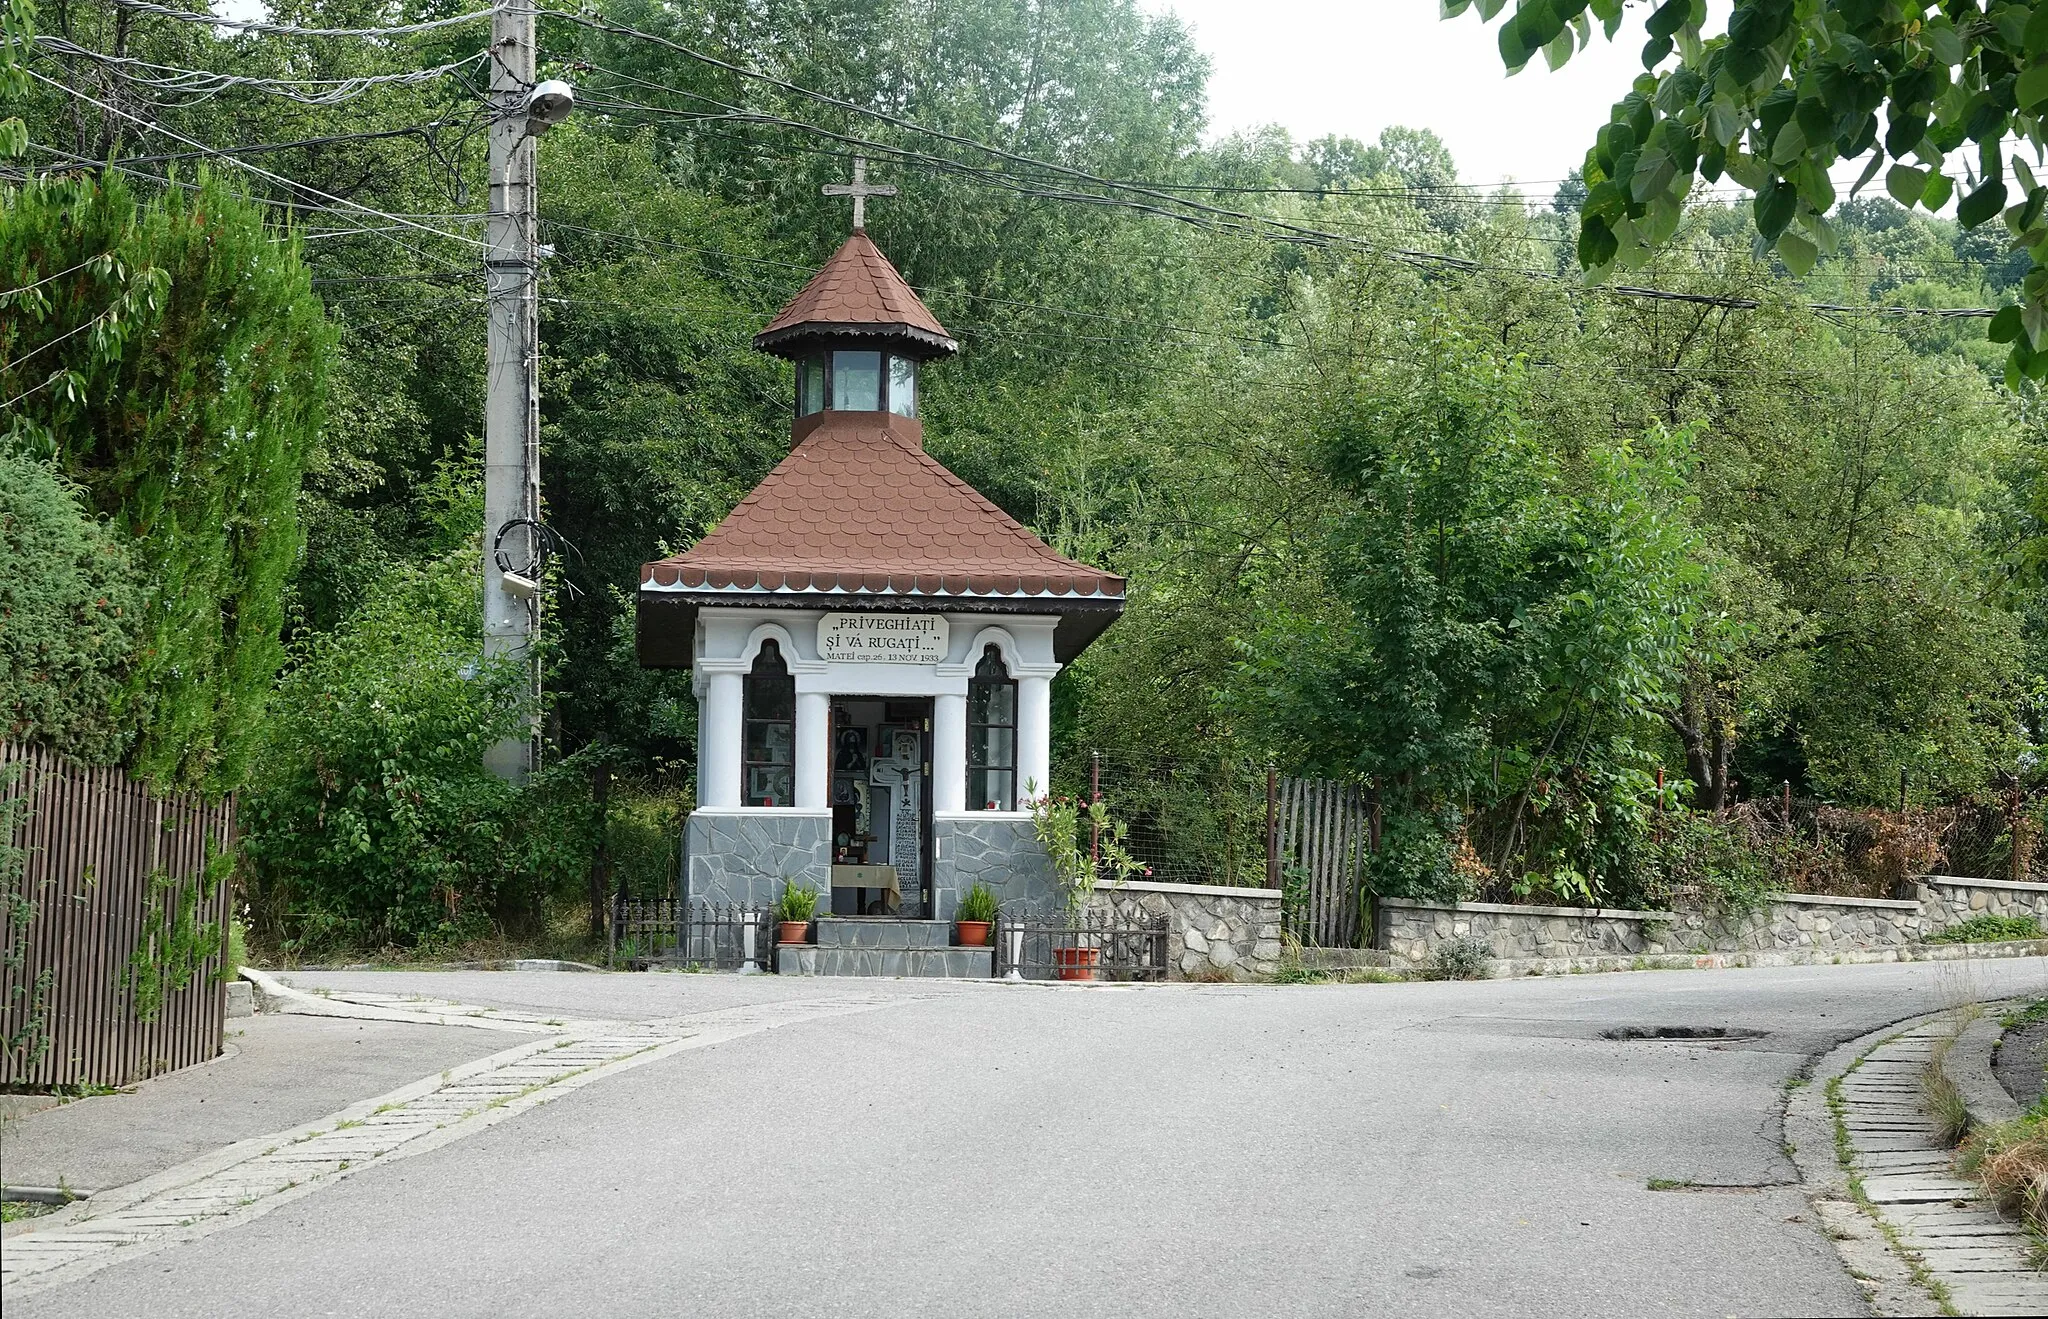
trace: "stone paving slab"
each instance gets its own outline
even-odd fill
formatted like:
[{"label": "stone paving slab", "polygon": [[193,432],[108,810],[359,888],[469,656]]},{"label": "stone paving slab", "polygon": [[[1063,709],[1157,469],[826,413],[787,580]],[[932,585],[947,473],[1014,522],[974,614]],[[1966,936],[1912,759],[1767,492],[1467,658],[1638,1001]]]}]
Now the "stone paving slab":
[{"label": "stone paving slab", "polygon": [[1864,1191],[1870,1200],[1877,1204],[1945,1202],[1960,1199],[1966,1200],[1975,1194],[1976,1186],[1950,1175],[1924,1174],[1874,1175],[1863,1180]]},{"label": "stone paving slab", "polygon": [[1941,1271],[2010,1273],[2012,1265],[2011,1240],[1992,1239],[1998,1244],[1978,1247],[1949,1247],[1915,1246],[1928,1267]]}]

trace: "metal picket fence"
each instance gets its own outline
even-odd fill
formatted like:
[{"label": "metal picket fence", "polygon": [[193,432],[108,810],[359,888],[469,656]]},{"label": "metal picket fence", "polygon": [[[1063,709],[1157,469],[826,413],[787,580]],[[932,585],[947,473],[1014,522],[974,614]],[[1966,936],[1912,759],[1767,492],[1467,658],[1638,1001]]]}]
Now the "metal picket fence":
[{"label": "metal picket fence", "polygon": [[680,901],[674,898],[641,899],[619,898],[614,901],[609,950],[614,964],[643,964],[657,961],[704,969],[741,970],[750,964],[759,971],[774,971],[775,927],[769,908]]},{"label": "metal picket fence", "polygon": [[1091,917],[1076,923],[1063,920],[1002,916],[995,925],[995,976],[1036,980],[1141,982],[1164,981],[1168,975],[1168,918],[1161,916],[1137,923]]}]

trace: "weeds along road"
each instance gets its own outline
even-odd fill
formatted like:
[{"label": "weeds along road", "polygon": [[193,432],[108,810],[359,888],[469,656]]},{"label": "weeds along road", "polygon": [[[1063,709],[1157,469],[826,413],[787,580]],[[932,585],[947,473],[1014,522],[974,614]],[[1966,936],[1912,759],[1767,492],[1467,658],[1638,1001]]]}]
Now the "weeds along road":
[{"label": "weeds along road", "polygon": [[[1960,999],[2042,991],[2048,968],[2035,961],[1646,973],[1499,982],[1333,986],[1047,987],[660,975],[302,973],[299,986],[420,993],[525,1011],[637,1021],[855,993],[890,999],[874,1011],[801,1021],[623,1071],[431,1152],[357,1172],[252,1222],[111,1266],[85,1279],[8,1302],[11,1319],[57,1316],[745,1315],[1102,1314],[1820,1315],[1864,1313],[1858,1291],[1817,1227],[1782,1146],[1784,1089],[1814,1055],[1841,1040]],[[1729,1027],[1762,1034],[1726,1042],[1616,1040],[1603,1032],[1663,1026]],[[1713,1193],[1647,1189],[1652,1179],[1736,1188]]]}]

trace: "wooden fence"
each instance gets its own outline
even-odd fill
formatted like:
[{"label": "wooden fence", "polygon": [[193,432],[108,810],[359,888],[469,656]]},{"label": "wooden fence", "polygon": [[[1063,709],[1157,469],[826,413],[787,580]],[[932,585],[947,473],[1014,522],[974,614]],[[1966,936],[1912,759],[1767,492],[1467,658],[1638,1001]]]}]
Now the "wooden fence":
[{"label": "wooden fence", "polygon": [[74,767],[46,750],[0,742],[0,864],[7,900],[4,964],[0,964],[1,1084],[30,1086],[121,1085],[218,1056],[224,1032],[226,937],[231,886],[225,874],[233,841],[233,800],[210,805],[194,794],[158,797],[114,769]]},{"label": "wooden fence", "polygon": [[1281,777],[1278,782],[1277,851],[1287,887],[1301,885],[1303,892],[1290,894],[1290,931],[1305,945],[1344,949],[1361,946],[1362,936],[1368,934],[1369,915],[1362,903],[1362,874],[1373,844],[1371,807],[1359,787],[1334,780]]}]

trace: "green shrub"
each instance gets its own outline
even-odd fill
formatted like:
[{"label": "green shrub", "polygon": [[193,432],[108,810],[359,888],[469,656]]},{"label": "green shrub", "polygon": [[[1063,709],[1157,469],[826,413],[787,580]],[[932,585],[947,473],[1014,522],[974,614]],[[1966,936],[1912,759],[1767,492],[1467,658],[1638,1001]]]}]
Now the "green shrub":
[{"label": "green shrub", "polygon": [[2017,917],[1978,913],[1927,938],[1929,943],[1964,943],[2032,940],[2044,938],[2044,932],[2037,919],[2030,916]]},{"label": "green shrub", "polygon": [[956,911],[956,921],[979,923],[994,922],[999,912],[999,902],[994,892],[982,883],[974,883],[958,904]]},{"label": "green shrub", "polygon": [[626,783],[614,785],[605,818],[605,840],[608,874],[613,890],[641,898],[674,896],[678,881],[677,852],[685,821],[692,807],[692,796],[687,790],[659,782],[650,784]]},{"label": "green shrub", "polygon": [[116,763],[126,750],[135,730],[118,709],[140,622],[133,567],[124,541],[83,510],[73,489],[44,463],[0,451],[0,737],[49,745],[76,760],[96,764]]},{"label": "green shrub", "polygon": [[786,883],[780,896],[773,908],[776,920],[783,922],[807,922],[812,918],[816,910],[819,895],[815,887]]},{"label": "green shrub", "polygon": [[1781,887],[1770,866],[1770,856],[1743,818],[1699,812],[1680,811],[1664,815],[1638,849],[1638,868],[1642,877],[1635,900],[1661,909],[1674,901],[1714,906],[1742,913],[1764,905]]},{"label": "green shrub", "polygon": [[1485,941],[1468,935],[1439,946],[1431,955],[1427,968],[1428,976],[1433,979],[1473,979],[1485,977],[1492,958],[1492,949]]},{"label": "green shrub", "polygon": [[261,938],[298,953],[447,941],[484,933],[503,910],[532,905],[537,847],[564,842],[550,818],[563,810],[563,785],[545,775],[518,790],[482,768],[485,747],[524,728],[518,670],[480,662],[479,574],[470,554],[420,570],[404,570],[372,589],[362,608],[335,631],[301,641],[279,688],[241,807],[243,845],[250,869],[249,892]]}]

